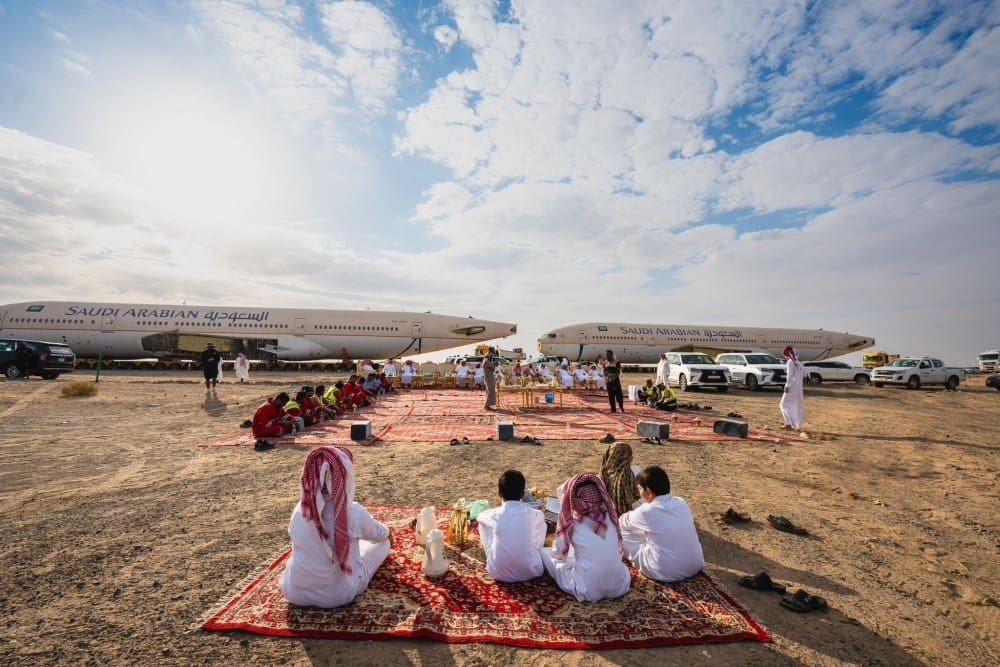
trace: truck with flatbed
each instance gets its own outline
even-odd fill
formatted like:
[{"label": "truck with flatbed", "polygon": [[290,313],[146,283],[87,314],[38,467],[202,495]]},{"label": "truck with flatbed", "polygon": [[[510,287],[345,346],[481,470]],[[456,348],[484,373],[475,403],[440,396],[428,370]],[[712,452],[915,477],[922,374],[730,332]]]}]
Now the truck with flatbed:
[{"label": "truck with flatbed", "polygon": [[862,358],[862,367],[872,369],[879,367],[888,365],[901,356],[898,354],[891,354],[884,351],[866,352]]},{"label": "truck with flatbed", "polygon": [[947,367],[941,359],[926,357],[901,357],[893,360],[890,364],[873,369],[871,373],[871,380],[875,387],[882,387],[886,384],[904,386],[908,389],[917,389],[923,386],[934,385],[944,385],[946,389],[954,391],[966,377],[966,371],[961,368]]}]

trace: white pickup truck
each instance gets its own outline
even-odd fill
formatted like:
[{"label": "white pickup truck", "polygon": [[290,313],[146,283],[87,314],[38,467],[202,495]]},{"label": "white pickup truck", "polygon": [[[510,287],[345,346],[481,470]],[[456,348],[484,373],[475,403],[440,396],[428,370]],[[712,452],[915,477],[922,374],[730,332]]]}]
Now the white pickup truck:
[{"label": "white pickup truck", "polygon": [[965,378],[966,374],[964,369],[947,367],[940,359],[928,357],[900,357],[888,365],[872,369],[871,380],[875,387],[881,387],[886,384],[904,385],[909,389],[917,389],[925,385],[943,385],[949,390],[955,390]]}]

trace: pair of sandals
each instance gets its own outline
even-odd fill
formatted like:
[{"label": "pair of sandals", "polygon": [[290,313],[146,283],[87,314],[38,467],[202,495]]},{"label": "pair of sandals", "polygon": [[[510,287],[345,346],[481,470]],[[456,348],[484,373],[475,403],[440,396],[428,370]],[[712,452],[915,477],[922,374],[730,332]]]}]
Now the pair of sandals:
[{"label": "pair of sandals", "polygon": [[540,445],[542,444],[538,439],[530,436],[525,435],[520,441],[520,442],[525,444]]},{"label": "pair of sandals", "polygon": [[248,420],[244,420],[240,425],[240,428],[251,428],[252,424],[251,420],[247,419]]},{"label": "pair of sandals", "polygon": [[614,435],[610,433],[608,433],[598,441],[601,443],[606,444],[615,443],[616,439]]},{"label": "pair of sandals", "polygon": [[652,444],[662,444],[662,441],[660,437],[644,437],[642,440],[643,443]]},{"label": "pair of sandals", "polygon": [[461,438],[461,440],[454,438],[448,443],[452,446],[462,444],[470,444],[470,440],[466,437]]},{"label": "pair of sandals", "polygon": [[765,571],[752,576],[744,576],[738,579],[737,583],[741,586],[750,589],[774,592],[784,595],[778,604],[796,613],[806,613],[816,611],[824,611],[828,609],[828,603],[824,598],[810,594],[802,588],[791,595],[786,595],[788,589],[785,585],[774,582]]},{"label": "pair of sandals", "polygon": [[266,451],[274,448],[276,446],[274,444],[264,439],[257,439],[254,446],[255,451]]},{"label": "pair of sandals", "polygon": [[743,415],[740,414],[734,411],[727,414],[726,416],[730,418],[737,419],[744,419]]}]

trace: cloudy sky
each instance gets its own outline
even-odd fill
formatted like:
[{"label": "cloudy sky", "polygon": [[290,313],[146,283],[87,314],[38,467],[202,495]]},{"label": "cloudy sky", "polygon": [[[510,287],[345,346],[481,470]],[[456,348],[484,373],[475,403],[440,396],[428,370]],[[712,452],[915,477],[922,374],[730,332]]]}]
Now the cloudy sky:
[{"label": "cloudy sky", "polygon": [[522,333],[502,344],[533,349],[544,330],[585,320],[822,328],[866,334],[890,352],[935,354],[964,365],[983,349],[1000,346],[1000,1],[714,1],[395,0],[391,1],[0,0],[0,304],[31,299],[422,310],[517,322]]}]

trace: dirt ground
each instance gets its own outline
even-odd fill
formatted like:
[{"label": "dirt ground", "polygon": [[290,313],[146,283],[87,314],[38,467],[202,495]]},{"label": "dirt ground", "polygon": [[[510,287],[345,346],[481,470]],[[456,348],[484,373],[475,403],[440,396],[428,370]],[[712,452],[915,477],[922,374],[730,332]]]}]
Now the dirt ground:
[{"label": "dirt ground", "polygon": [[[1000,486],[1000,392],[983,387],[983,376],[973,376],[956,393],[933,389],[915,391],[831,383],[806,388],[806,438],[784,443],[736,442],[633,444],[637,464],[661,463],[671,475],[674,492],[688,500],[696,517],[709,571],[774,634],[775,642],[592,652],[531,650],[484,644],[451,645],[423,640],[362,641],[296,640],[193,630],[202,616],[253,570],[287,545],[286,524],[297,498],[298,476],[307,448],[286,446],[258,453],[247,447],[202,448],[196,445],[235,431],[265,396],[286,388],[333,379],[287,373],[255,374],[252,385],[223,384],[210,402],[195,372],[104,372],[93,398],[63,398],[60,389],[73,380],[94,379],[90,371],[56,379],[0,382],[0,607],[0,665],[68,664],[631,665],[1000,665]],[[530,484],[552,489],[573,473],[598,469],[605,446],[593,441],[544,442],[541,447],[491,442],[457,446],[390,442],[356,448],[359,502],[449,506],[458,496],[494,498],[497,475],[509,466],[524,470]],[[779,426],[778,393],[737,391],[681,394],[680,401],[712,405],[715,416],[739,411],[756,428]],[[798,615],[778,606],[778,595],[738,588],[735,578],[763,570],[793,590],[800,587],[829,600],[829,612]],[[812,532],[808,538],[777,532],[763,520],[768,513],[783,514]],[[752,514],[751,524],[726,527],[712,516],[731,507]],[[645,377],[627,374],[626,383],[638,383]]]}]

